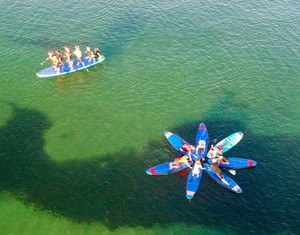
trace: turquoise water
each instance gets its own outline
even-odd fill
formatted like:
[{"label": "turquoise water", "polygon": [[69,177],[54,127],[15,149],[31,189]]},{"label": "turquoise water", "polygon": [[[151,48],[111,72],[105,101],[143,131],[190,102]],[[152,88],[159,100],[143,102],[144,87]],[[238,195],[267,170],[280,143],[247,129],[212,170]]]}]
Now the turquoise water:
[{"label": "turquoise water", "polygon": [[[299,31],[300,19],[300,4],[296,1],[166,1],[66,1],[62,2],[29,0],[8,2],[0,0],[2,19],[0,23],[1,84],[0,117],[0,209],[0,234],[223,234],[297,234],[300,203],[299,164],[297,158],[300,153],[299,137],[300,71],[299,67],[300,43]],[[146,175],[145,170],[150,167],[173,159],[177,154],[164,138],[163,132],[168,129],[194,144],[198,122],[205,122],[212,142],[223,138],[237,131],[244,132],[244,138],[228,155],[254,159],[259,163],[254,169],[242,170],[232,177],[244,191],[239,196],[222,188],[204,174],[200,189],[191,203],[185,197],[186,176],[173,175],[164,177],[153,177]],[[46,59],[48,50],[62,49],[66,44],[73,48],[75,44],[100,48],[106,59],[103,63],[85,71],[50,79],[37,78],[35,73],[49,64],[39,65]]]}]

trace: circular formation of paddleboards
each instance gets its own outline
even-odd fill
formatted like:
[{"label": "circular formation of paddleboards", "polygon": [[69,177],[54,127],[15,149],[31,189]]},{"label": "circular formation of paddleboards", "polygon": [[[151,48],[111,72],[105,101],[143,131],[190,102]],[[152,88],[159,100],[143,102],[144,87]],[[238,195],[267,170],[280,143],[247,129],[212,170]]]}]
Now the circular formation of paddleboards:
[{"label": "circular formation of paddleboards", "polygon": [[205,171],[217,183],[227,189],[235,193],[242,193],[242,190],[237,183],[228,176],[224,171],[225,169],[234,176],[236,174],[236,170],[241,169],[250,168],[256,166],[257,162],[250,159],[231,157],[226,157],[222,155],[236,145],[243,137],[243,132],[238,132],[234,133],[209,148],[209,140],[207,128],[204,123],[200,123],[197,131],[196,140],[196,147],[190,144],[175,134],[169,131],[165,131],[164,134],[169,142],[180,154],[174,161],[161,164],[150,168],[146,170],[146,173],[150,175],[167,175],[177,173],[181,173],[184,171],[189,171],[186,186],[186,198],[190,200],[193,198],[199,187],[202,177],[202,172]]}]

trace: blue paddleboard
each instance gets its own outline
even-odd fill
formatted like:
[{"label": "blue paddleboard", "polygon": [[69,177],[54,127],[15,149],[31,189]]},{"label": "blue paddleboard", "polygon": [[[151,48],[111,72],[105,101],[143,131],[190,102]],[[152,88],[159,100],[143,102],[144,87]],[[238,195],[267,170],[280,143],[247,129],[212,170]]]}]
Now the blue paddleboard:
[{"label": "blue paddleboard", "polygon": [[[176,173],[188,168],[188,166],[185,161],[186,156],[179,156],[181,157],[177,157],[174,161],[161,164],[150,168],[146,170],[146,173],[150,175],[166,175]],[[190,166],[191,168],[193,165],[193,161],[189,161],[188,163]]]},{"label": "blue paddleboard", "polygon": [[204,123],[200,123],[198,127],[196,138],[196,146],[198,146],[202,144],[204,144],[204,149],[200,149],[198,152],[201,158],[202,156],[204,159],[208,150],[208,146],[209,142],[208,132],[206,127]]},{"label": "blue paddleboard", "polygon": [[227,189],[232,191],[233,192],[238,193],[242,193],[242,189],[229,177],[224,173],[222,171],[222,173],[224,177],[224,182],[218,177],[214,171],[210,166],[210,164],[205,163],[204,166],[206,170],[206,171],[211,178],[219,184]]},{"label": "blue paddleboard", "polygon": [[[257,162],[253,160],[249,159],[239,158],[231,157],[227,157],[229,163],[224,163],[226,164],[221,163],[220,162],[219,167],[225,168],[236,169],[240,169],[249,168],[253,167],[257,165]],[[211,164],[212,163],[212,159],[210,159],[207,161]]]},{"label": "blue paddleboard", "polygon": [[[190,154],[187,152],[182,150],[183,145],[191,146],[190,145],[190,144],[175,134],[169,131],[165,131],[164,134],[167,139],[172,146],[183,155],[189,156],[188,155]],[[200,158],[198,154],[197,154],[195,150],[192,150],[191,153],[192,153],[191,156],[193,160],[199,160]]]},{"label": "blue paddleboard", "polygon": [[196,160],[199,160],[201,157],[205,158],[208,148],[208,142],[209,142],[207,129],[204,123],[200,123],[198,127],[196,138],[196,145],[199,147],[198,152],[199,159],[195,159],[195,157],[192,159],[197,161],[195,163],[192,170],[190,170],[186,186],[186,195],[187,199],[191,200],[194,196],[198,189],[199,188],[202,176],[202,170],[200,166],[201,162]]},{"label": "blue paddleboard", "polygon": [[193,198],[198,189],[199,188],[202,177],[202,170],[200,167],[200,161],[196,161],[194,165],[192,170],[190,170],[189,175],[187,180],[186,189],[186,198],[190,200]]},{"label": "blue paddleboard", "polygon": [[52,66],[39,71],[35,74],[39,77],[46,78],[54,77],[67,74],[73,73],[81,70],[86,69],[99,63],[100,63],[105,60],[105,58],[102,54],[101,57],[95,58],[95,61],[94,59],[88,60],[88,57],[83,58],[84,66],[81,62],[79,65],[77,59],[74,59],[73,62],[73,70],[70,70],[69,64],[66,62],[64,62],[64,67],[63,69],[61,65],[59,65],[60,70],[59,72],[55,71],[54,67]]},{"label": "blue paddleboard", "polygon": [[189,145],[190,145],[190,144],[175,134],[169,131],[165,131],[164,134],[167,139],[172,146],[178,151],[182,154],[185,155],[186,155],[186,152],[181,150],[182,145],[186,144]]}]

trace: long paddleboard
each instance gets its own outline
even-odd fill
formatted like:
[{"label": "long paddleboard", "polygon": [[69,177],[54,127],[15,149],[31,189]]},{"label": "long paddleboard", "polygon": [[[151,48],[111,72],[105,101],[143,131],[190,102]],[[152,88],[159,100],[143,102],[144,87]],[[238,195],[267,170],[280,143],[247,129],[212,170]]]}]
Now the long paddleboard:
[{"label": "long paddleboard", "polygon": [[193,198],[198,189],[199,188],[202,176],[202,172],[200,158],[205,158],[208,148],[208,140],[209,142],[208,136],[208,132],[206,127],[204,123],[200,123],[198,127],[196,138],[196,145],[199,147],[198,152],[199,155],[195,155],[199,157],[199,159],[192,158],[194,159],[192,160],[196,160],[192,170],[190,170],[186,186],[186,198],[190,200]]},{"label": "long paddleboard", "polygon": [[204,148],[203,149],[199,149],[198,154],[199,152],[200,157],[201,157],[205,158],[206,154],[207,154],[209,141],[208,132],[205,124],[204,123],[200,123],[198,127],[196,138],[196,146],[203,145]]},{"label": "long paddleboard", "polygon": [[[167,139],[172,146],[183,155],[189,156],[189,152],[182,149],[183,145],[190,146],[192,146],[191,145],[180,137],[173,133],[169,131],[165,131],[164,134]],[[191,150],[191,158],[194,160],[199,160],[200,158],[200,156],[196,153],[196,149],[192,149],[194,150]]]},{"label": "long paddleboard", "polygon": [[198,189],[199,188],[202,177],[202,170],[200,164],[201,164],[200,161],[196,161],[194,165],[192,170],[190,170],[189,175],[187,180],[186,189],[186,198],[190,200],[193,198]]},{"label": "long paddleboard", "polygon": [[66,62],[64,62],[64,67],[63,69],[61,65],[59,65],[60,70],[59,72],[55,71],[54,67],[52,66],[39,71],[36,74],[38,77],[47,78],[59,76],[68,74],[76,72],[81,70],[86,69],[102,62],[106,59],[105,58],[102,54],[101,57],[95,58],[95,61],[94,59],[88,60],[88,57],[83,58],[84,66],[82,63],[78,63],[77,59],[74,59],[73,62],[73,68],[71,71],[69,64]]},{"label": "long paddleboard", "polygon": [[223,153],[227,152],[229,150],[237,144],[243,137],[243,133],[241,132],[237,132],[229,136],[217,143],[214,147],[215,148],[217,148]]},{"label": "long paddleboard", "polygon": [[[222,163],[219,164],[219,167],[223,168],[238,169],[250,168],[256,166],[257,164],[257,162],[253,160],[249,159],[239,158],[231,157],[227,157],[227,158],[229,162],[224,164]],[[211,165],[212,162],[212,159],[208,159],[208,161]]]},{"label": "long paddleboard", "polygon": [[193,166],[193,161],[188,161],[189,167],[187,164],[185,158],[186,160],[186,156],[179,156],[181,157],[177,157],[174,161],[161,164],[150,168],[146,170],[146,173],[150,175],[167,175],[179,172],[185,169]]},{"label": "long paddleboard", "polygon": [[186,152],[181,149],[181,148],[184,144],[189,145],[190,145],[190,144],[175,134],[169,131],[165,131],[164,134],[167,139],[172,146],[178,151],[182,154],[185,155],[186,155]]},{"label": "long paddleboard", "polygon": [[224,177],[224,181],[223,181],[218,177],[214,171],[210,166],[210,164],[205,163],[204,166],[206,170],[206,171],[211,178],[219,184],[225,188],[233,192],[238,193],[242,193],[242,189],[237,185],[235,181],[234,181],[224,173],[222,171],[222,173]]}]

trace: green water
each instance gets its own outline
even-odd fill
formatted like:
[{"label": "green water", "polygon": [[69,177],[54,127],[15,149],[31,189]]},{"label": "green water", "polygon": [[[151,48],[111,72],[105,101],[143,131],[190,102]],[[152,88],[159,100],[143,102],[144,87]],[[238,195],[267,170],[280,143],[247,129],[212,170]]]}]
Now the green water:
[{"label": "green water", "polygon": [[[0,115],[0,234],[296,234],[299,223],[300,193],[298,156],[300,152],[299,137],[300,86],[299,79],[300,39],[299,35],[300,5],[297,1],[180,1],[67,1],[61,2],[29,0],[8,2],[0,0],[2,19],[0,23],[1,86]],[[145,172],[147,168],[173,159],[177,154],[165,140],[163,132],[168,129],[194,144],[198,122],[205,122],[209,131],[210,140],[221,139],[236,131],[243,131],[244,137],[240,144],[229,152],[233,156],[255,159],[259,163],[254,169],[239,171],[233,178],[243,190],[242,195],[236,195],[220,187],[204,175],[199,191],[191,203],[185,199],[186,176],[149,177]],[[35,73],[49,64],[40,65],[47,56],[47,51],[74,45],[100,47],[106,59],[103,63],[85,71],[50,79],[37,78]]]}]

